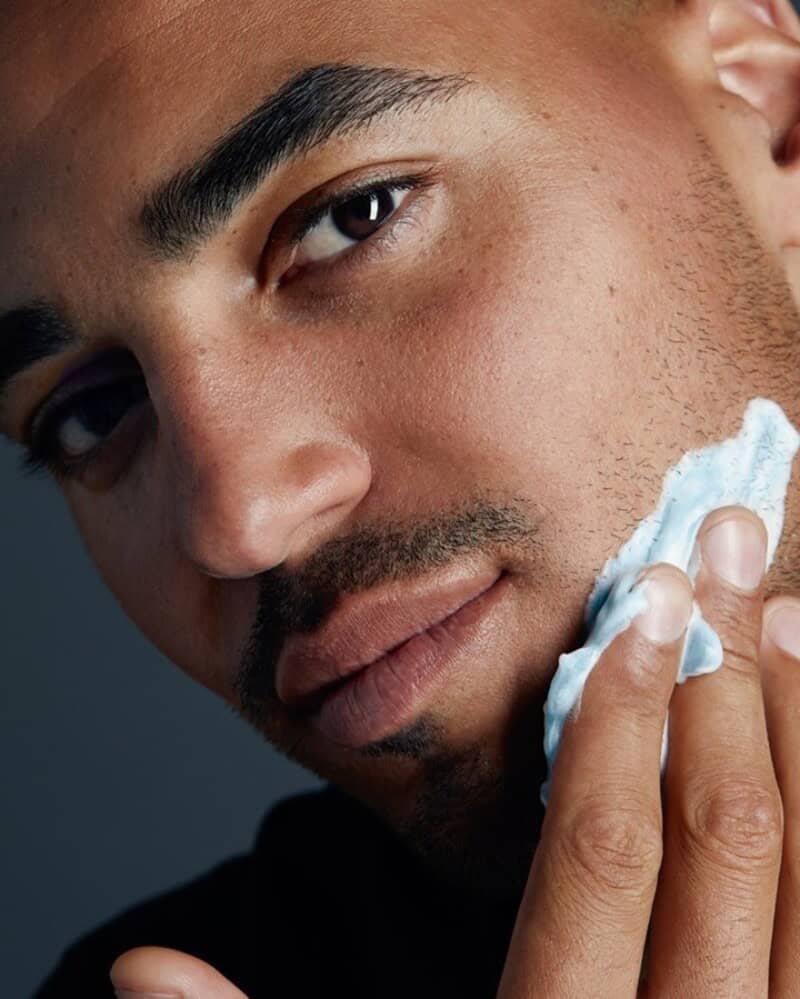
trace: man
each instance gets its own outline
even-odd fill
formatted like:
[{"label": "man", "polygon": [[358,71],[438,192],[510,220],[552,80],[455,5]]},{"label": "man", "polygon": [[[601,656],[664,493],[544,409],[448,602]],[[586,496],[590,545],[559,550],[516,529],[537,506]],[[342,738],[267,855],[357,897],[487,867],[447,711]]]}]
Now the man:
[{"label": "man", "polygon": [[[800,425],[798,320],[800,221],[800,24],[787,0],[500,0],[338,0],[6,3],[1,45],[0,368],[3,430],[57,477],[98,570],[135,623],[175,664],[225,699],[279,749],[331,783],[327,790],[282,802],[264,820],[255,851],[108,923],[68,950],[39,996],[108,995],[120,991],[191,996],[390,995],[623,996],[636,991],[644,948],[647,995],[800,995],[797,790],[788,763],[800,749],[796,629],[800,512],[797,484],[790,484],[782,543],[765,582],[762,522],[742,508],[715,512],[704,527],[742,525],[720,550],[731,574],[705,548],[694,594],[725,646],[724,668],[672,690],[692,583],[675,567],[652,571],[673,595],[672,610],[621,634],[589,679],[580,713],[567,728],[542,829],[542,706],[559,653],[583,643],[582,607],[600,566],[657,503],[664,473],[687,450],[736,434],[748,399],[769,397]],[[672,741],[661,808],[657,749],[669,704]]]}]

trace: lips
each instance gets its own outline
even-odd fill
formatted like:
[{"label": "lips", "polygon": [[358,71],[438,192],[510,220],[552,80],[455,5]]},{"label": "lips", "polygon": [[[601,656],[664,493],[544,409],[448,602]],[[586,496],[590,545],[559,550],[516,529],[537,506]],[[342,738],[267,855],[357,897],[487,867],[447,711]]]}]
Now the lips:
[{"label": "lips", "polygon": [[435,580],[418,581],[401,591],[397,588],[365,594],[347,595],[332,616],[315,635],[292,635],[286,642],[279,658],[276,674],[276,688],[279,696],[286,706],[309,711],[346,678],[363,669],[414,636],[430,629],[492,586],[502,573],[494,566],[461,568]]}]

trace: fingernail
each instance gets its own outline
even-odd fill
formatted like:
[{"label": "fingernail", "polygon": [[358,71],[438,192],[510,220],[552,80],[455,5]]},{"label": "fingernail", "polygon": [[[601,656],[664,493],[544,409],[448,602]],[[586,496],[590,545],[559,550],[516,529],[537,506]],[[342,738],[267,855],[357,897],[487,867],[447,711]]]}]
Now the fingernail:
[{"label": "fingernail", "polygon": [[668,643],[676,640],[684,633],[691,615],[693,603],[693,592],[669,569],[656,568],[648,571],[637,585],[636,589],[642,589],[645,593],[648,603],[648,608],[633,619],[634,626],[649,640],[658,644]]},{"label": "fingernail", "polygon": [[769,614],[766,620],[766,629],[773,642],[790,655],[800,658],[800,608],[795,605],[780,605]]},{"label": "fingernail", "polygon": [[716,524],[702,534],[701,541],[701,557],[714,572],[727,582],[745,591],[752,591],[757,588],[765,571],[766,547],[763,529],[749,518],[734,515]]}]

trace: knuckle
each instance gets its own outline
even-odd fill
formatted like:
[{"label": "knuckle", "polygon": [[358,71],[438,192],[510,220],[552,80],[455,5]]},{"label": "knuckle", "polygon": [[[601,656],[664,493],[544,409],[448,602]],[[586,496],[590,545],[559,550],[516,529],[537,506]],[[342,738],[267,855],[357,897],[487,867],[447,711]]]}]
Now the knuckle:
[{"label": "knuckle", "polygon": [[[659,683],[659,678],[654,676],[647,677],[644,670],[630,669],[632,678],[630,683],[614,686],[609,685],[606,693],[614,697],[613,703],[608,706],[607,716],[608,722],[616,728],[634,733],[652,733],[653,737],[663,729],[667,708],[667,694]],[[645,669],[650,672],[653,664],[649,664]],[[633,673],[639,674],[634,678]]]},{"label": "knuckle", "polygon": [[734,635],[727,633],[722,638],[723,663],[728,674],[732,674],[753,683],[760,683],[757,667],[759,651],[759,640],[753,633],[744,633],[740,632]]},{"label": "knuckle", "polygon": [[649,726],[657,724],[663,727],[666,716],[670,694],[674,686],[676,670],[671,663],[670,652],[663,648],[655,648],[639,642],[630,643],[622,642],[617,646],[610,646],[608,652],[617,657],[616,661],[611,663],[611,668],[600,672],[594,670],[587,681],[587,691],[594,678],[591,693],[603,702],[615,719],[634,721],[638,725],[644,722]]},{"label": "knuckle", "polygon": [[728,672],[754,678],[758,676],[757,667],[760,643],[760,622],[754,619],[749,607],[742,606],[748,599],[736,597],[714,608],[714,619],[711,623],[720,636],[725,667]]},{"label": "knuckle", "polygon": [[572,817],[563,845],[571,866],[579,877],[584,890],[606,896],[611,892],[629,897],[636,902],[651,888],[657,877],[663,853],[663,841],[660,811],[655,814],[646,806],[623,805],[617,800],[596,800],[584,802]]},{"label": "knuckle", "polygon": [[684,804],[683,816],[684,834],[689,841],[718,865],[736,870],[773,865],[780,862],[783,837],[783,808],[780,796],[775,787],[765,781],[734,776],[705,783],[688,791]]},{"label": "knuckle", "polygon": [[625,702],[625,707],[649,715],[655,713],[664,714],[666,710],[666,695],[671,686],[670,680],[674,681],[674,677],[668,677],[664,668],[668,653],[663,649],[648,647],[638,643],[634,647],[628,649],[625,673],[614,692],[615,698]]}]

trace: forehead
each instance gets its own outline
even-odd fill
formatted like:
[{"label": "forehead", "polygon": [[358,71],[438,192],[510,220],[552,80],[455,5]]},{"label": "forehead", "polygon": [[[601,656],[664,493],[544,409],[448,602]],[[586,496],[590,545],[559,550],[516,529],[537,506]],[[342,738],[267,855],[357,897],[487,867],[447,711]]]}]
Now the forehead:
[{"label": "forehead", "polygon": [[[446,70],[479,67],[485,52],[487,13],[478,0],[248,0],[172,0],[32,2],[13,2],[7,27],[0,35],[0,189],[10,195],[0,201],[0,259],[40,256],[49,235],[63,246],[64,233],[72,229],[84,252],[108,252],[111,234],[124,230],[137,195],[179,165],[190,161],[231,123],[303,68],[332,61]],[[515,2],[503,3],[510,22],[522,17]]]},{"label": "forehead", "polygon": [[[129,240],[147,195],[154,187],[209,148],[230,126],[303,69],[330,63],[406,68],[435,74],[464,73],[516,97],[521,90],[525,109],[559,103],[580,108],[609,103],[602,88],[618,88],[619,60],[608,43],[608,14],[580,0],[530,0],[523,4],[515,0],[383,0],[220,0],[60,0],[11,0],[9,20],[0,37],[0,192],[0,312],[32,298],[47,298],[79,317],[87,301],[105,325],[123,322],[118,303],[135,300],[147,288]],[[461,135],[487,124],[486,104],[481,114],[463,114],[448,125]],[[336,167],[337,146],[318,173]],[[591,95],[586,90],[587,72],[592,78]]]},{"label": "forehead", "polygon": [[342,61],[429,67],[474,61],[464,46],[471,41],[476,60],[480,55],[483,38],[477,24],[470,31],[470,0],[349,0],[289,0],[285,2],[198,0],[107,0],[103,3],[17,4],[8,25],[0,35],[0,121],[5,139],[0,150],[1,178],[14,189],[40,163],[51,179],[57,168],[78,167],[86,151],[94,162],[125,159],[131,179],[152,169],[153,160],[216,135],[234,111],[248,107],[306,65]]}]

